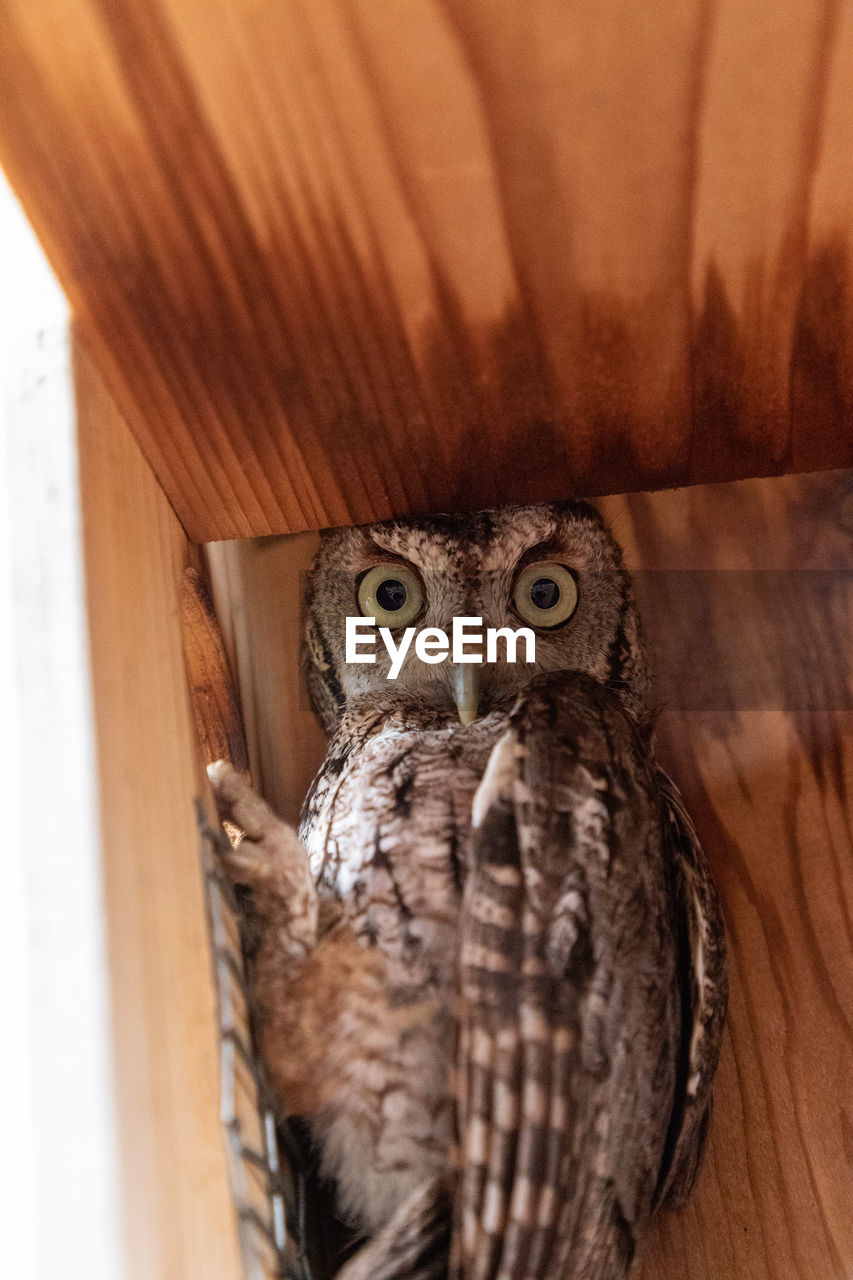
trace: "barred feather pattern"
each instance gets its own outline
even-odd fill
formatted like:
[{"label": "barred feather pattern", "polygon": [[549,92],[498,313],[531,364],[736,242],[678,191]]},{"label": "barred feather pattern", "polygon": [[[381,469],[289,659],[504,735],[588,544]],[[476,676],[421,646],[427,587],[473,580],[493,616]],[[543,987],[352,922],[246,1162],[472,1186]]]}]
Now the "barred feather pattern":
[{"label": "barred feather pattern", "polygon": [[459,1188],[456,1198],[451,1276],[473,1280],[559,1280],[564,1277],[610,1280],[627,1274],[650,1216],[667,1138],[680,1054],[680,1007],[677,988],[674,905],[664,854],[655,774],[638,731],[613,695],[585,676],[560,680],[538,677],[512,713],[507,731],[496,747],[476,802],[470,873],[463,904],[457,1091]]}]

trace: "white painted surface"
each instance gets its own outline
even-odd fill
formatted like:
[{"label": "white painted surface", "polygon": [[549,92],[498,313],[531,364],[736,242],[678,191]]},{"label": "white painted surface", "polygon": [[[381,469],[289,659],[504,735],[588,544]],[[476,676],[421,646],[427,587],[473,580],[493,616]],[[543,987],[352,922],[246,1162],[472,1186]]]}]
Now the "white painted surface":
[{"label": "white painted surface", "polygon": [[3,903],[0,933],[0,1095],[4,1152],[0,1161],[0,1274],[20,1280],[117,1280],[123,1275],[118,1214],[118,1165],[110,1048],[109,1008],[93,720],[89,674],[67,304],[0,172],[0,660],[0,801],[3,817],[0,864]]}]

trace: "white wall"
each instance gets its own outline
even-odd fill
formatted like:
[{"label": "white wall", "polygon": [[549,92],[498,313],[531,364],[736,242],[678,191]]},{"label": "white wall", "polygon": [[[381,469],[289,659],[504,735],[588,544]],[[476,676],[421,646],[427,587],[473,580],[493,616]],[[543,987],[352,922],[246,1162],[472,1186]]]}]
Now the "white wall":
[{"label": "white wall", "polygon": [[0,1092],[3,1140],[0,1164],[0,1275],[22,1280],[120,1280],[118,1186],[93,725],[85,619],[73,395],[69,361],[67,304],[0,172],[0,814],[0,1047]]}]

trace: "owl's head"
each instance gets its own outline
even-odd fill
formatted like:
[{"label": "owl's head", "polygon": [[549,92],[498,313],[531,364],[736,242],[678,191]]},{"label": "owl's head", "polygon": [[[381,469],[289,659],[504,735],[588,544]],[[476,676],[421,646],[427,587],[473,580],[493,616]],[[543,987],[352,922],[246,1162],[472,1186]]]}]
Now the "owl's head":
[{"label": "owl's head", "polygon": [[[399,692],[439,713],[468,722],[476,716],[510,704],[535,672],[580,670],[612,688],[637,716],[645,709],[648,679],[639,619],[621,550],[596,511],[586,503],[513,506],[471,514],[435,515],[326,531],[310,574],[306,605],[304,668],[314,710],[328,733],[353,700]],[[515,662],[508,661],[508,649],[501,636],[496,639],[496,660],[479,664],[435,660],[441,646],[433,636],[430,662],[417,656],[417,633],[436,627],[451,637],[454,618],[480,617],[484,628],[529,628],[535,636],[535,659],[528,663],[524,641],[517,645]],[[346,662],[346,618],[373,617],[399,645],[407,628],[415,628],[396,680],[388,680],[393,661],[377,630],[374,643],[361,645],[361,653],[375,654],[375,662]]]}]

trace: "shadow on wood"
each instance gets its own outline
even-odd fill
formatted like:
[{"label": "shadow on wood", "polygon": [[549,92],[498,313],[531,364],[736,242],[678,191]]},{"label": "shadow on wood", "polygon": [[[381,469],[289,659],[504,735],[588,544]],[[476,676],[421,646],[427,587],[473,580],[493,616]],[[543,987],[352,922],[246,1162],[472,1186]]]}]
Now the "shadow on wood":
[{"label": "shadow on wood", "polygon": [[798,0],[730,6],[607,3],[588,9],[539,0],[527,5],[469,0],[412,0],[405,5],[327,0],[260,5],[241,0],[10,1],[0,15],[0,156],[78,313],[87,341],[188,534],[197,541],[366,521],[402,512],[616,491],[853,463],[853,307],[850,284],[853,17],[847,7]]}]

